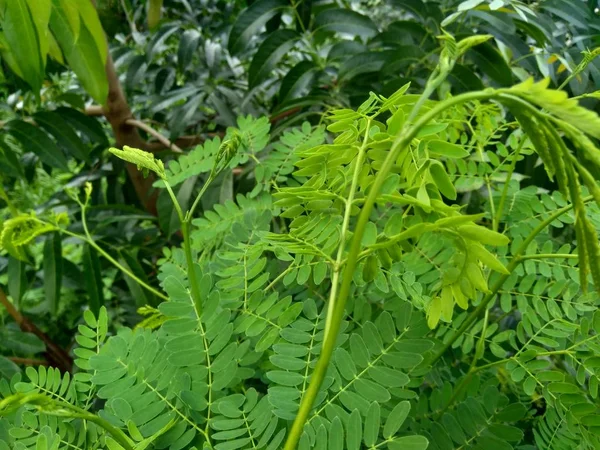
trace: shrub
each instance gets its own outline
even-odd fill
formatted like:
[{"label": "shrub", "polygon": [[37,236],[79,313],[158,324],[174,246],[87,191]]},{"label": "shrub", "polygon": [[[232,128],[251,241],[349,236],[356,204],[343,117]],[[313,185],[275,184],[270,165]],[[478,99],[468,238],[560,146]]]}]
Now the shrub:
[{"label": "shrub", "polygon": [[[146,172],[154,172],[172,199],[183,229],[184,247],[165,250],[158,277],[167,299],[155,309],[147,308],[149,319],[136,329],[122,328],[109,333],[107,311],[86,312],[75,352],[78,370],[73,376],[42,367],[27,370],[27,382],[17,376],[0,384],[0,448],[216,449],[341,449],[590,448],[599,446],[598,396],[600,316],[590,286],[600,283],[597,223],[600,192],[592,174],[600,165],[600,153],[591,140],[600,137],[600,118],[560,92],[530,80],[513,87],[470,92],[435,102],[428,99],[468,48],[488,39],[477,35],[457,42],[446,34],[441,58],[422,95],[408,95],[406,85],[388,98],[373,94],[358,108],[332,111],[328,130],[337,137],[325,143],[323,129],[306,126],[283,135],[277,143],[268,146],[268,122],[242,118],[221,142],[218,138],[166,168],[151,154],[128,148],[112,152]],[[246,161],[252,161],[256,188],[196,220],[193,213],[213,179]],[[66,232],[62,221],[51,222],[31,215],[6,222],[2,234],[3,247],[17,253],[40,232]],[[558,189],[556,193],[521,187],[515,169],[521,159],[536,152]],[[203,172],[207,180],[188,211],[184,212],[171,186]]]}]

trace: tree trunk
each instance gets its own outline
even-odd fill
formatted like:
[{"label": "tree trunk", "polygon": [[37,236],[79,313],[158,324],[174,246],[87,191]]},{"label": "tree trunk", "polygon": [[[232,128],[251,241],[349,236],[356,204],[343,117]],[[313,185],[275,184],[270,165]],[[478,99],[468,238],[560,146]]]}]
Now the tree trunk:
[{"label": "tree trunk", "polygon": [[[111,126],[115,137],[117,147],[129,146],[135,148],[146,150],[147,146],[147,142],[141,137],[137,128],[127,124],[127,120],[133,118],[131,110],[126,99],[117,74],[112,57],[109,54],[106,64],[106,72],[109,88],[108,97],[104,109],[104,114]],[[144,206],[147,211],[154,215],[157,215],[156,203],[158,195],[157,190],[151,186],[155,180],[150,174],[146,179],[135,165],[127,163],[127,169],[128,173],[140,201]]]}]

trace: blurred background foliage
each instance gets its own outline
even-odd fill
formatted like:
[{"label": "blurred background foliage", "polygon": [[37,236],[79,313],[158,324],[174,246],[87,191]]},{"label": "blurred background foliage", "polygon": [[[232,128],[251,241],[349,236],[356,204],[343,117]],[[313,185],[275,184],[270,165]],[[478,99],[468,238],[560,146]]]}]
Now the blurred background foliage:
[{"label": "blurred background foliage", "polygon": [[[126,165],[108,156],[109,145],[130,145],[154,151],[165,159],[175,158],[212,136],[223,136],[241,115],[268,116],[273,138],[306,121],[317,125],[327,109],[360,105],[372,90],[386,96],[410,81],[410,92],[420,92],[437,61],[444,30],[458,37],[478,33],[492,34],[493,39],[469,50],[437,93],[437,98],[487,86],[507,86],[530,77],[550,77],[553,85],[581,97],[586,106],[600,112],[598,98],[587,94],[600,89],[600,61],[591,50],[600,45],[600,17],[596,0],[517,1],[513,0],[246,0],[97,0],[97,13],[86,1],[52,0],[48,16],[19,14],[27,9],[30,0],[0,1],[0,221],[33,209],[39,215],[68,213],[72,233],[84,233],[80,209],[68,191],[91,181],[93,188],[87,224],[93,238],[141,280],[153,280],[164,247],[181,240],[171,203],[151,189],[151,183],[132,176]],[[0,252],[0,353],[0,375],[9,376],[21,365],[50,362],[64,369],[70,362],[59,363],[71,347],[82,309],[108,306],[114,326],[139,323],[138,307],[157,303],[132,281],[76,238],[50,234],[33,243],[27,262]],[[254,174],[251,160],[218,182],[203,199],[204,210],[249,191]],[[520,163],[519,172],[539,187],[550,184],[531,156]],[[183,183],[177,194],[183,204],[195,195],[198,183]],[[32,32],[18,39],[15,29]],[[113,57],[104,64],[106,51]]]}]

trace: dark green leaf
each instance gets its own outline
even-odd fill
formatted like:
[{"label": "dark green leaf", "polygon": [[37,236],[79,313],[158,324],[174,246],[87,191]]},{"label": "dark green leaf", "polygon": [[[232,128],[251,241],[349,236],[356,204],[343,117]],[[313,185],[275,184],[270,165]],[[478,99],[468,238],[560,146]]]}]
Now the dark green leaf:
[{"label": "dark green leaf", "polygon": [[371,19],[359,13],[349,9],[335,8],[331,8],[323,11],[316,16],[313,29],[339,32],[356,36],[361,36],[367,38],[372,37],[378,32],[378,28]]},{"label": "dark green leaf", "polygon": [[295,31],[287,29],[282,29],[274,32],[261,44],[251,63],[249,70],[249,84],[250,88],[254,87],[264,80],[272,71],[275,66],[296,43],[299,39],[299,35]]},{"label": "dark green leaf", "polygon": [[43,251],[44,287],[44,291],[49,310],[52,315],[56,315],[59,303],[62,283],[62,241],[60,233],[56,232],[46,237]]},{"label": "dark green leaf", "polygon": [[44,163],[50,166],[64,170],[68,170],[67,160],[61,150],[46,134],[36,127],[23,121],[18,120],[14,120],[7,123],[6,127],[13,136],[22,144],[25,151],[35,153],[40,159]]},{"label": "dark green leaf", "polygon": [[237,54],[246,48],[252,37],[256,33],[274,16],[283,9],[289,6],[288,0],[260,0],[255,2],[241,13],[234,24],[229,35],[228,49],[231,54]]},{"label": "dark green leaf", "polygon": [[20,69],[22,77],[28,82],[32,89],[36,92],[41,88],[43,77],[43,69],[44,65],[42,61],[39,40],[34,20],[27,4],[26,0],[12,0],[3,3],[4,11],[4,15],[2,23],[4,35],[10,50]]},{"label": "dark green leaf", "polygon": [[12,298],[16,308],[19,309],[21,299],[27,290],[26,263],[12,256],[9,256],[8,261],[8,266],[7,270],[8,274],[8,293]]},{"label": "dark green leaf", "polygon": [[89,299],[91,311],[96,315],[99,313],[100,307],[104,305],[103,287],[100,263],[96,250],[85,244],[83,248],[82,259],[84,281]]},{"label": "dark green leaf", "polygon": [[56,139],[57,143],[70,155],[78,159],[90,163],[89,151],[75,132],[63,118],[58,113],[43,111],[35,114],[34,117],[37,123]]},{"label": "dark green leaf", "polygon": [[62,49],[65,57],[71,69],[75,72],[83,86],[94,100],[101,104],[105,104],[108,93],[108,84],[105,71],[105,65],[106,61],[98,47],[94,37],[90,32],[85,24],[81,24],[79,35],[75,36],[70,26],[66,15],[62,7],[54,3],[50,23],[51,30]]}]

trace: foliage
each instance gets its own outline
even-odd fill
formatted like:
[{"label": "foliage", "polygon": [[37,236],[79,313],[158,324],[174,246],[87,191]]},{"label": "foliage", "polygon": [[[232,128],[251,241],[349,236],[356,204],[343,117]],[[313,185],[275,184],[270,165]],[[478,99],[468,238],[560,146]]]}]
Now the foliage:
[{"label": "foliage", "polygon": [[[357,2],[259,0],[255,2],[99,0],[97,14],[88,2],[0,0],[0,52],[3,62],[0,154],[0,284],[0,301],[13,320],[0,314],[0,448],[161,449],[307,449],[598,448],[599,315],[597,298],[599,249],[598,116],[590,109],[597,105],[597,13],[592,2],[444,1],[401,0]],[[135,165],[149,178],[144,196],[155,197],[158,217],[140,209],[130,192],[140,187]],[[122,87],[131,103],[103,109],[89,103],[113,102]],[[73,347],[74,371],[55,352]],[[144,132],[123,141],[123,133],[137,127]],[[182,152],[179,143],[201,144]],[[104,30],[113,56],[108,58]],[[107,122],[92,117],[100,110]]]},{"label": "foliage", "polygon": [[[160,176],[157,186],[167,190],[183,229],[183,247],[166,250],[160,264],[160,302],[143,326],[108,332],[108,312],[102,306],[97,317],[88,311],[77,339],[77,374],[61,376],[55,369],[28,369],[25,383],[18,374],[3,384],[0,405],[5,441],[13,447],[141,449],[150,448],[258,449],[463,448],[595,448],[600,442],[597,426],[599,317],[594,288],[598,283],[598,187],[590,171],[599,168],[594,142],[599,117],[544,82],[470,92],[436,101],[426,99],[451,71],[463,51],[488,39],[474,36],[457,42],[448,33],[440,61],[422,96],[407,94],[408,84],[389,97],[373,94],[356,109],[339,109],[329,113],[327,130],[336,138],[324,141],[323,128],[306,126],[282,135],[279,143],[269,145],[269,125],[265,119],[239,118],[237,128],[165,166],[150,153],[126,147],[112,153]],[[211,183],[240,164],[252,169],[245,172],[254,188],[195,220],[194,212]],[[520,159],[535,154],[558,185],[555,193],[521,186],[522,178],[515,176]],[[171,187],[202,175],[206,181],[189,207],[182,205]],[[6,241],[27,243],[45,229],[35,226]],[[83,200],[72,193],[84,216],[92,191],[88,185]],[[105,251],[88,237],[86,241],[105,257]],[[573,155],[575,150],[589,161],[585,166]],[[154,292],[143,280],[134,278],[146,290]]]}]

